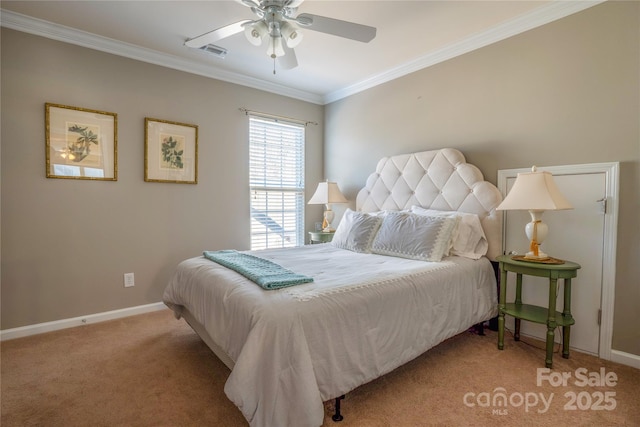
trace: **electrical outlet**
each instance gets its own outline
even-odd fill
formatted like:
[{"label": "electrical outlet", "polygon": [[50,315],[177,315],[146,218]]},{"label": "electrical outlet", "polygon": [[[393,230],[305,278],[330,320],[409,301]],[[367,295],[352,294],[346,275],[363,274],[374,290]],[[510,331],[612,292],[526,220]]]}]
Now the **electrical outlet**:
[{"label": "electrical outlet", "polygon": [[124,276],[124,287],[133,287],[135,284],[134,277],[134,273],[125,273]]}]

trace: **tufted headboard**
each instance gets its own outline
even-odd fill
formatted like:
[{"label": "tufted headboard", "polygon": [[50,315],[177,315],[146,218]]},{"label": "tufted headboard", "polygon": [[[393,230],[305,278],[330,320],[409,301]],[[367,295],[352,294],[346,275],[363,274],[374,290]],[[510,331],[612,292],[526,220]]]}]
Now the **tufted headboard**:
[{"label": "tufted headboard", "polygon": [[483,175],[477,167],[467,163],[463,154],[456,149],[446,148],[438,150],[428,151],[382,158],[377,164],[376,171],[368,177],[365,187],[359,191],[356,200],[356,210],[364,212],[410,209],[413,205],[439,210],[456,211],[478,214],[489,245],[487,256],[491,261],[502,254],[502,214],[498,214],[495,209],[503,199],[500,191],[492,184],[484,180]]}]

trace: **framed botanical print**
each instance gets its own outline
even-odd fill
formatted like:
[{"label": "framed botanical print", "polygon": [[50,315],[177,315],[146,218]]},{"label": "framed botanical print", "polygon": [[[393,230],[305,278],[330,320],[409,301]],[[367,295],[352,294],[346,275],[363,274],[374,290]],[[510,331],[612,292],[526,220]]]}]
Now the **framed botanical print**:
[{"label": "framed botanical print", "polygon": [[150,118],[145,118],[145,174],[144,181],[151,182],[197,184],[198,160],[198,125],[188,124]]},{"label": "framed botanical print", "polygon": [[50,103],[45,103],[46,171],[46,178],[53,178],[97,180],[117,181],[117,114],[113,113]]}]

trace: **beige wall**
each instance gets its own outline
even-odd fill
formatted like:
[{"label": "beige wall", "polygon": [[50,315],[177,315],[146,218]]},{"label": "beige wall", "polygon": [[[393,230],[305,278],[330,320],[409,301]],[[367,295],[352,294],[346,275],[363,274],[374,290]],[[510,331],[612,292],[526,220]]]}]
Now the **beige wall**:
[{"label": "beige wall", "polygon": [[577,14],[336,102],[326,107],[325,158],[327,176],[337,180],[351,201],[380,157],[397,154],[454,146],[464,152],[469,162],[478,164],[488,181],[496,183],[498,169],[606,162],[620,162],[620,189],[613,349],[640,355],[640,285],[640,222],[637,217],[640,205],[640,2],[608,2]]},{"label": "beige wall", "polygon": [[[1,53],[2,162],[1,167],[2,246],[1,285],[1,328],[6,329],[158,302],[172,270],[181,259],[201,254],[202,250],[228,248],[247,249],[249,244],[247,119],[240,107],[317,122],[321,125],[307,127],[307,198],[311,196],[317,182],[323,179],[323,107],[252,89],[160,67],[2,28]],[[50,102],[118,113],[118,182],[49,179],[45,178],[44,102]],[[144,117],[151,117],[199,125],[199,181],[197,185],[144,183]],[[322,208],[314,206],[307,211],[307,230],[321,216]],[[123,273],[135,272],[136,285],[132,288],[123,288]]]}]

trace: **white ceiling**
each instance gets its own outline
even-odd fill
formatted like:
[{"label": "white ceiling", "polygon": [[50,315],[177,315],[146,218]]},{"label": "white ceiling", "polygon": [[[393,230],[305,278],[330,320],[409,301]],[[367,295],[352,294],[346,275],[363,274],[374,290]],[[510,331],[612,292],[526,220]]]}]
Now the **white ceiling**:
[{"label": "white ceiling", "polygon": [[377,36],[368,44],[304,29],[304,39],[295,50],[299,66],[292,70],[275,68],[264,47],[252,46],[241,33],[215,43],[229,50],[224,60],[184,46],[185,40],[237,21],[255,18],[250,9],[235,1],[3,1],[1,18],[2,26],[136,59],[269,91],[319,104],[325,104],[412,72],[575,13],[602,1],[562,1],[552,0],[520,1],[499,0],[495,1],[425,1],[374,1],[368,0],[344,1],[305,0],[296,13],[309,13],[377,27]]}]

